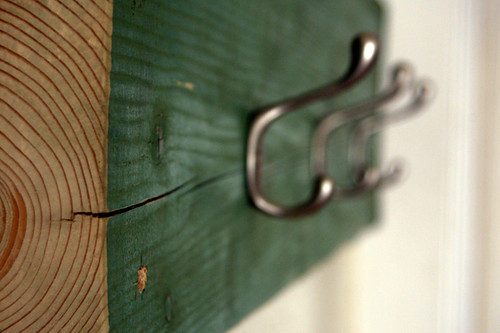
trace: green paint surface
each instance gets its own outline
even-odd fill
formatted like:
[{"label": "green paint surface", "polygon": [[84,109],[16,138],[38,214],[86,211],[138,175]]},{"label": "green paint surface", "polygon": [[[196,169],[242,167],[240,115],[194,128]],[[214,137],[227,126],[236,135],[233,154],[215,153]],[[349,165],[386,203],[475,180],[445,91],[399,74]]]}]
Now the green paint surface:
[{"label": "green paint surface", "polygon": [[[161,200],[114,217],[109,220],[107,240],[110,327],[113,332],[221,332],[232,326],[374,219],[374,198],[370,195],[355,199],[334,201],[316,215],[291,221],[269,217],[250,207],[246,195],[244,169],[246,136],[249,114],[257,108],[306,91],[340,76],[349,63],[350,40],[361,31],[380,32],[380,9],[375,2],[367,0],[270,1],[266,0],[169,1],[135,0],[114,0],[111,87],[109,122],[108,205],[110,210],[129,205],[165,192],[189,180],[188,185]],[[316,104],[285,117],[272,126],[266,137],[265,172],[264,179],[270,196],[277,201],[290,204],[307,197],[312,186],[308,165],[310,136],[320,116],[340,106],[369,97],[375,91],[376,76],[372,74],[354,89],[330,101]],[[347,183],[346,152],[349,128],[332,137],[330,145],[337,153],[331,159],[332,174]],[[136,295],[137,268],[148,264],[148,280],[145,293]]]}]

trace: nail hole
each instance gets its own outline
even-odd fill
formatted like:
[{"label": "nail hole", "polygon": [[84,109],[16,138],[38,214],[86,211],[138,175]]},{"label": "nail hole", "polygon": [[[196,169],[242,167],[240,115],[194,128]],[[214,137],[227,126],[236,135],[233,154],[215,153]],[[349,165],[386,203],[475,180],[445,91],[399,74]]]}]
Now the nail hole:
[{"label": "nail hole", "polygon": [[170,322],[172,318],[172,302],[171,297],[172,296],[168,295],[165,300],[165,304],[166,318],[167,322]]},{"label": "nail hole", "polygon": [[163,136],[161,128],[158,126],[156,127],[157,141],[157,153],[159,156],[162,152],[163,148]]}]

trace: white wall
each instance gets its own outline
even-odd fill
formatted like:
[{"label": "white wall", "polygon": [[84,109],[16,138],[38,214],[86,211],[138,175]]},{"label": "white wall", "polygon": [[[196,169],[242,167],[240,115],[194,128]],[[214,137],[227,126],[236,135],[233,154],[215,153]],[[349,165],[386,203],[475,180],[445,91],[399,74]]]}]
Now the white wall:
[{"label": "white wall", "polygon": [[230,332],[234,333],[255,332],[290,332],[423,333],[500,332],[500,272],[500,245],[495,241],[500,235],[500,196],[500,147],[500,93],[500,24],[496,22],[500,14],[500,4],[495,0],[411,0],[387,0],[387,65],[402,58],[413,62],[418,74],[427,75],[435,80],[439,89],[438,96],[430,108],[420,116],[390,130],[384,136],[384,156],[403,156],[411,167],[411,173],[404,183],[388,190],[382,195],[384,216],[377,226],[345,246],[328,261],[289,288]]}]

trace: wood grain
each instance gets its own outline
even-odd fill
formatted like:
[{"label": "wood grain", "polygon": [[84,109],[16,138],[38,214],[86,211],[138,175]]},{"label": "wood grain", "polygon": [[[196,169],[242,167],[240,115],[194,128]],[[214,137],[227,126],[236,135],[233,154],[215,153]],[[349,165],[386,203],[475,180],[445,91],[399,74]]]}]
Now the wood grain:
[{"label": "wood grain", "polygon": [[0,332],[87,331],[106,331],[108,327],[107,313],[106,246],[106,220],[89,217],[79,217],[72,221],[74,211],[106,211],[106,178],[107,122],[112,21],[112,2],[104,0],[80,0],[18,1],[0,1],[0,287]]}]

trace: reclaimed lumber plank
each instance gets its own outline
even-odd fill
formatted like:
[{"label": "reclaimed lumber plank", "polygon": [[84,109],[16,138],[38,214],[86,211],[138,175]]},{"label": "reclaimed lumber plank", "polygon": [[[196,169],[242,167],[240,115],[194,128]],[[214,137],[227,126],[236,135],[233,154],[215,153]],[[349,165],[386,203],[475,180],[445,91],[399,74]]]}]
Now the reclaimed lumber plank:
[{"label": "reclaimed lumber plank", "polygon": [[[112,217],[108,226],[108,268],[110,328],[115,331],[221,332],[230,327],[374,219],[374,198],[371,194],[357,199],[336,201],[316,215],[288,222],[263,215],[248,204],[245,191],[244,170],[246,131],[249,115],[257,108],[303,92],[341,75],[349,62],[350,40],[361,31],[381,32],[380,7],[373,1],[363,0],[313,1],[247,1],[223,0],[207,2],[193,1],[133,1],[115,0],[114,5],[109,137],[108,204],[111,210],[130,205],[166,192],[188,181],[182,188],[154,202]],[[272,127],[266,139],[266,181],[270,195],[286,204],[306,197],[311,186],[308,165],[309,138],[319,116],[335,107],[371,96],[376,88],[376,76],[372,75],[356,88],[334,100],[316,105],[286,117]],[[347,129],[333,139],[331,145],[340,152],[332,160],[337,178],[347,181],[345,157],[348,134]],[[135,283],[140,265],[148,265],[146,291],[138,298]]]}]

